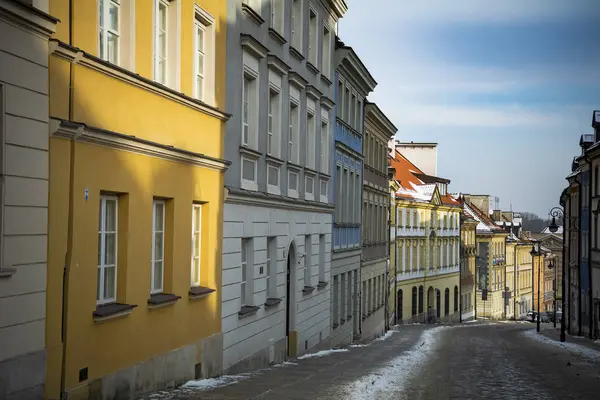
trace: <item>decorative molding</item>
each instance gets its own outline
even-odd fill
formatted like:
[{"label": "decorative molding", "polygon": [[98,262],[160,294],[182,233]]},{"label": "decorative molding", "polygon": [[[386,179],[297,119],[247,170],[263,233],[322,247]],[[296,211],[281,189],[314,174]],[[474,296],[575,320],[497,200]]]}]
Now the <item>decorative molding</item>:
[{"label": "decorative molding", "polygon": [[267,154],[265,157],[268,164],[270,164],[278,166],[282,166],[285,162],[285,161],[271,155]]},{"label": "decorative molding", "polygon": [[309,82],[296,72],[290,70],[288,73],[288,77],[289,83],[294,85],[298,88],[300,89],[305,88],[308,83]]},{"label": "decorative molding", "polygon": [[12,276],[12,275],[16,273],[16,268],[0,268],[0,278],[8,278]]},{"label": "decorative molding", "polygon": [[221,171],[225,171],[231,163],[228,161],[207,156],[200,153],[196,153],[166,145],[138,138],[134,136],[126,135],[98,128],[89,127],[85,124],[66,121],[50,117],[50,136],[95,144],[120,150],[127,151],[191,165],[195,165]]},{"label": "decorative molding", "polygon": [[297,211],[304,211],[316,213],[321,213],[332,214],[335,208],[335,205],[295,198],[282,195],[278,195],[262,192],[258,192],[235,188],[229,188],[229,192],[226,203],[274,208]]},{"label": "decorative molding", "polygon": [[320,71],[319,70],[316,66],[309,61],[307,61],[306,64],[307,69],[312,72],[316,75],[318,75]]},{"label": "decorative molding", "polygon": [[297,59],[297,60],[301,62],[304,61],[305,58],[300,51],[295,48],[294,46],[290,45],[289,47],[289,51],[290,55]]},{"label": "decorative molding", "polygon": [[312,98],[316,101],[318,101],[323,97],[323,93],[320,92],[314,85],[308,84],[306,87],[306,92],[307,96]]},{"label": "decorative molding", "polygon": [[274,29],[270,27],[268,31],[270,36],[278,43],[282,45],[283,45],[288,42],[286,40],[279,32],[278,32]]},{"label": "decorative molding", "polygon": [[256,39],[252,36],[248,34],[241,34],[240,42],[242,47],[252,53],[259,58],[263,58],[267,57],[268,53],[268,49]]},{"label": "decorative molding", "polygon": [[268,54],[267,59],[267,63],[269,68],[276,71],[282,75],[283,75],[287,74],[289,70],[290,72],[291,67],[286,64],[285,62],[275,55],[273,54]]},{"label": "decorative molding", "polygon": [[289,161],[287,161],[287,166],[288,170],[290,170],[294,172],[300,172],[303,168],[303,167],[297,164],[293,163]]},{"label": "decorative molding", "polygon": [[334,83],[324,74],[321,74],[320,77],[322,83],[329,87],[330,86]]},{"label": "decorative molding", "polygon": [[44,12],[33,6],[29,5],[22,1],[14,1],[0,0],[0,20],[12,25],[16,24],[43,37],[47,40],[55,31],[56,25],[60,20]]},{"label": "decorative molding", "polygon": [[245,2],[243,2],[242,5],[242,12],[251,20],[256,24],[260,27],[265,21],[260,14],[256,11],[249,5]]},{"label": "decorative molding", "polygon": [[141,76],[126,69],[107,62],[80,49],[68,45],[55,39],[49,39],[49,54],[66,60],[74,64],[78,64],[115,78],[124,82],[146,90],[201,112],[219,119],[223,121],[227,121],[232,116],[199,100],[186,95],[161,84]]},{"label": "decorative molding", "polygon": [[255,160],[258,160],[262,155],[263,154],[258,151],[250,148],[246,146],[242,145],[243,146],[240,146],[239,150],[242,155],[245,155]]},{"label": "decorative molding", "polygon": [[331,111],[334,107],[335,106],[335,102],[328,97],[327,96],[323,96],[320,98],[321,104],[321,105],[327,109],[327,111]]}]

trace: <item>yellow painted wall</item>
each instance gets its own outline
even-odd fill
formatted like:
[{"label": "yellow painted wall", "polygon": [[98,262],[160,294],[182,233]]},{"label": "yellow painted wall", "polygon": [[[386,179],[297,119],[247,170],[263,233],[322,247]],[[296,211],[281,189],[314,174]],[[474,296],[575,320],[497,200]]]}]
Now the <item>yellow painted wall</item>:
[{"label": "yellow painted wall", "polygon": [[[77,386],[79,369],[89,367],[89,377],[85,383],[148,359],[197,342],[203,338],[219,333],[221,328],[221,290],[203,299],[190,301],[187,294],[190,286],[191,232],[192,201],[204,201],[202,220],[202,285],[217,289],[221,288],[221,259],[223,172],[105,147],[53,137],[50,141],[50,174],[46,341],[48,353],[47,364],[46,397],[59,398],[63,347],[61,336],[63,277],[64,265],[69,269],[69,287],[66,324],[67,342],[65,371],[67,391]],[[80,64],[74,64],[51,54],[49,62],[50,116],[152,141],[217,158],[223,158],[225,122],[167,98]],[[91,317],[96,305],[99,194],[102,190],[120,194],[119,221],[117,301],[138,305],[129,316],[97,324]],[[180,85],[182,93],[192,96],[194,2],[215,18],[216,53],[215,78],[215,106],[222,109],[225,105],[225,80],[226,2],[218,0],[179,0],[181,4],[181,36]],[[79,48],[93,55],[98,55],[98,17],[96,0],[50,0],[50,14],[60,19],[54,38]],[[175,305],[149,310],[152,207],[153,197],[166,198],[165,271],[165,291],[182,297]],[[153,1],[137,0],[135,4],[135,72],[145,78],[152,79]],[[89,199],[85,201],[84,192],[88,187]],[[72,27],[72,43],[68,37]]]},{"label": "yellow painted wall", "polygon": [[[441,304],[440,316],[442,319],[445,315],[444,313],[445,289],[448,288],[450,292],[450,300],[449,313],[454,314],[454,288],[459,285],[459,273],[452,273],[439,276],[406,280],[398,282],[398,290],[402,290],[403,306],[402,319],[407,322],[412,316],[412,291],[413,287],[417,287],[417,302],[418,300],[418,286],[424,286],[424,293],[423,297],[424,301],[423,312],[427,313],[428,300],[427,295],[429,287],[433,287],[434,291],[432,309],[436,309],[435,296],[435,289],[439,289],[441,293]],[[417,311],[418,314],[418,306]]]}]

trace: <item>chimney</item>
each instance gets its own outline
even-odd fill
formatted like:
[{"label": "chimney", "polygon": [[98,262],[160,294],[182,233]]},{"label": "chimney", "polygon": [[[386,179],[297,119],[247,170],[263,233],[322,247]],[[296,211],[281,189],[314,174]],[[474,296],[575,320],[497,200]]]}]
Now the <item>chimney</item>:
[{"label": "chimney", "polygon": [[499,210],[493,210],[493,217],[494,221],[501,221],[501,211]]}]

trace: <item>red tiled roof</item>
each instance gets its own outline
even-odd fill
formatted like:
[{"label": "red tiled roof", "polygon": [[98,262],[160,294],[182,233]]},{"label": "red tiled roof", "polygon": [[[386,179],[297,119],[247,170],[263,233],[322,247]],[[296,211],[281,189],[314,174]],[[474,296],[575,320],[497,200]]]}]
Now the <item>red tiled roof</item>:
[{"label": "red tiled roof", "polygon": [[407,189],[412,189],[411,183],[415,185],[420,185],[424,183],[414,175],[411,170],[417,173],[423,174],[423,172],[400,153],[396,150],[393,157],[389,157],[390,164],[395,170],[394,178],[399,181],[401,186]]}]

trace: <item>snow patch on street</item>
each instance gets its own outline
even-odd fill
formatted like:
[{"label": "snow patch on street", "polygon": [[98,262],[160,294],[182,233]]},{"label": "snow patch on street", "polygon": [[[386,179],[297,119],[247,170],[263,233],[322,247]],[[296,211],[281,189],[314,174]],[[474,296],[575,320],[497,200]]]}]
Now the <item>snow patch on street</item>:
[{"label": "snow patch on street", "polygon": [[556,341],[541,334],[532,329],[524,332],[524,335],[536,341],[544,343],[553,345],[553,346],[562,348],[570,352],[590,359],[594,361],[600,361],[600,351],[577,344],[576,343]]},{"label": "snow patch on street", "polygon": [[392,396],[403,388],[413,374],[417,373],[427,360],[430,354],[437,345],[437,340],[440,332],[452,328],[448,326],[442,326],[426,330],[421,336],[416,346],[393,359],[385,366],[373,373],[362,377],[344,388],[344,393],[338,397],[350,400],[358,400],[380,398],[387,395]]},{"label": "snow patch on street", "polygon": [[311,358],[322,357],[330,355],[336,353],[344,352],[348,352],[349,350],[345,348],[343,349],[335,349],[323,350],[316,353],[314,353],[306,354],[297,358],[298,360],[302,360]]},{"label": "snow patch on street", "polygon": [[396,331],[392,330],[388,330],[385,334],[373,340],[373,342],[385,341],[386,340],[390,338]]},{"label": "snow patch on street", "polygon": [[229,375],[224,375],[216,378],[212,378],[197,380],[192,380],[181,386],[181,389],[208,390],[230,385],[249,378],[255,374],[253,373],[245,373],[247,374]]},{"label": "snow patch on street", "polygon": [[278,368],[280,367],[289,366],[298,365],[298,363],[291,362],[285,361],[285,362],[271,366],[274,368]]}]

